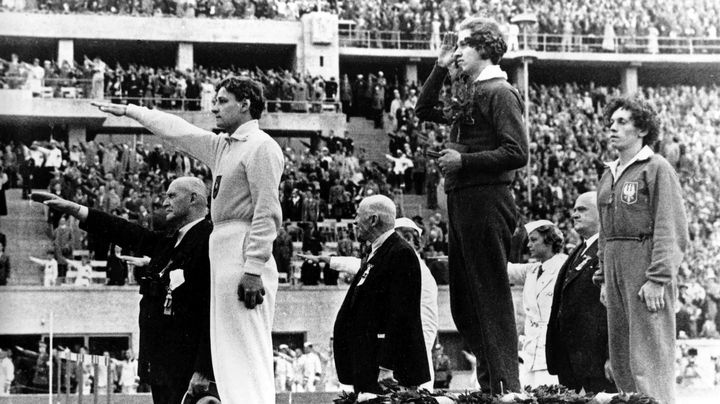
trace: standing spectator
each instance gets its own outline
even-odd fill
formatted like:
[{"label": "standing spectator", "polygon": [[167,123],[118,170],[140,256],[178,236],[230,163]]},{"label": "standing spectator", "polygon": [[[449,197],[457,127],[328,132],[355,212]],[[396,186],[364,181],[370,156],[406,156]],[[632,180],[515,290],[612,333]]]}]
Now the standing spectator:
[{"label": "standing spectator", "polygon": [[[479,384],[494,395],[504,390],[520,391],[517,358],[517,335],[514,312],[507,271],[507,255],[510,249],[510,241],[515,225],[515,210],[513,196],[508,186],[514,176],[514,170],[523,167],[527,161],[528,147],[522,115],[524,107],[517,90],[507,82],[507,76],[498,65],[507,48],[497,24],[491,20],[474,18],[465,21],[458,26],[458,44],[451,43],[453,35],[447,35],[435,65],[423,88],[417,103],[417,114],[420,119],[453,125],[452,136],[437,163],[445,176],[449,222],[449,254],[451,308],[458,330],[477,358]],[[456,115],[449,119],[435,107],[449,67],[456,61],[460,71],[469,77],[473,90],[482,93],[493,101],[489,103],[472,103],[471,116]]]},{"label": "standing spectator", "polygon": [[315,392],[322,376],[322,367],[320,359],[318,355],[315,351],[312,343],[306,342],[304,345],[304,353],[298,360],[302,379],[301,390],[305,392]]},{"label": "standing spectator", "polygon": [[48,287],[56,285],[58,274],[58,265],[54,255],[54,250],[48,250],[47,253],[46,259],[41,259],[33,257],[29,257],[31,261],[32,261],[43,266],[42,275],[43,282],[43,286]]},{"label": "standing spectator", "polygon": [[22,199],[28,199],[30,194],[32,193],[33,184],[35,180],[35,163],[33,159],[28,156],[20,166],[19,171],[22,181]]},{"label": "standing spectator", "polygon": [[425,184],[425,188],[427,195],[427,208],[433,210],[438,209],[438,197],[437,193],[438,185],[440,182],[440,173],[438,168],[436,159],[427,159],[426,179]]},{"label": "standing spectator", "polygon": [[440,389],[448,389],[450,385],[452,378],[451,365],[449,357],[444,352],[444,348],[439,342],[435,347],[433,355],[434,383],[434,387]]},{"label": "standing spectator", "polygon": [[76,271],[76,276],[74,284],[76,286],[82,286],[87,287],[91,285],[92,281],[92,271],[93,271],[90,258],[88,255],[83,255],[80,262],[69,260],[67,261],[69,265],[73,267]]},{"label": "standing spectator", "polygon": [[284,226],[279,229],[276,239],[273,244],[273,257],[274,257],[278,267],[278,272],[286,275],[289,282],[291,274],[291,261],[293,250],[292,239]]},{"label": "standing spectator", "polygon": [[200,102],[201,104],[202,88],[200,83],[199,83],[195,74],[190,74],[189,78],[186,81],[186,88],[185,92],[184,97],[188,99],[187,104],[187,109],[191,111],[199,111],[201,108]]},{"label": "standing spectator", "polygon": [[278,349],[278,351],[274,354],[275,368],[275,387],[277,392],[284,392],[292,390],[293,368],[292,357],[293,353],[286,344],[281,344]]},{"label": "standing spectator", "polygon": [[343,74],[340,84],[340,99],[342,106],[342,112],[346,115],[346,119],[349,123],[350,115],[352,113],[353,101],[353,91],[347,74]]},{"label": "standing spectator", "polygon": [[111,244],[107,258],[106,269],[107,285],[114,286],[121,286],[125,285],[128,275],[128,267],[126,262],[118,257],[121,255],[122,249],[119,245]]},{"label": "standing spectator", "polygon": [[135,394],[137,391],[137,387],[139,382],[138,371],[138,364],[132,349],[125,350],[125,359],[120,362],[120,370],[119,385],[123,394]]},{"label": "standing spectator", "polygon": [[602,282],[601,297],[607,304],[608,314],[610,364],[618,390],[639,392],[654,396],[663,404],[675,404],[674,377],[675,311],[677,271],[688,243],[688,229],[681,188],[675,172],[666,160],[651,149],[660,134],[656,113],[645,101],[623,98],[612,100],[605,108],[605,117],[610,125],[610,145],[618,151],[619,159],[607,164],[608,168],[603,175],[598,186],[598,203],[601,223],[598,255],[600,259],[598,282]]},{"label": "standing spectator", "polygon": [[8,351],[0,349],[0,396],[8,396],[10,393],[10,388],[14,379],[15,372],[15,368],[13,363],[8,356]]},{"label": "standing spectator", "polygon": [[5,251],[5,243],[0,241],[0,286],[3,286],[7,285],[7,282],[10,277],[11,271],[10,259]]},{"label": "standing spectator", "polygon": [[[413,165],[413,170],[412,172],[414,188],[414,192],[418,195],[422,195],[424,194],[426,178],[427,162],[424,153],[420,147],[417,147],[412,159]],[[409,188],[407,192],[412,192]]]},{"label": "standing spectator", "polygon": [[0,166],[0,216],[6,216],[8,212],[7,209],[7,203],[5,194],[5,190],[8,185],[9,179],[7,173],[5,173],[3,166]]},{"label": "standing spectator", "polygon": [[106,65],[97,55],[92,61],[86,56],[84,56],[85,69],[92,71],[92,84],[90,98],[95,99],[103,99],[104,97],[105,77]]}]

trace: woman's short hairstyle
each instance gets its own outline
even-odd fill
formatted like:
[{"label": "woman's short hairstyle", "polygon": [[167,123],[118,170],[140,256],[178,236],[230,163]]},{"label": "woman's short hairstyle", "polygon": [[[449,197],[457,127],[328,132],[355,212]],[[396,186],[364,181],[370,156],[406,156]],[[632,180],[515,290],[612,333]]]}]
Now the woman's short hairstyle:
[{"label": "woman's short hairstyle", "polygon": [[534,230],[542,237],[544,243],[551,246],[552,252],[556,254],[562,251],[564,239],[562,232],[554,225],[543,225]]},{"label": "woman's short hairstyle", "polygon": [[246,99],[250,101],[250,114],[253,119],[260,119],[262,112],[265,107],[265,99],[263,93],[263,86],[258,82],[249,78],[231,76],[219,82],[216,86],[216,92],[223,88],[225,88],[228,93],[232,93],[238,102]]},{"label": "woman's short hairstyle", "polygon": [[635,127],[642,131],[648,132],[642,139],[643,145],[653,146],[658,139],[659,135],[659,121],[656,113],[653,107],[646,101],[642,99],[634,97],[620,97],[612,100],[605,106],[603,116],[608,123],[614,112],[621,108],[630,111],[631,118]]},{"label": "woman's short hairstyle", "polygon": [[469,37],[465,39],[466,43],[478,51],[483,59],[489,59],[494,64],[498,64],[507,50],[507,45],[503,38],[503,36],[497,23],[492,19],[476,17],[471,17],[463,21],[457,26],[456,31],[469,30],[471,33]]}]

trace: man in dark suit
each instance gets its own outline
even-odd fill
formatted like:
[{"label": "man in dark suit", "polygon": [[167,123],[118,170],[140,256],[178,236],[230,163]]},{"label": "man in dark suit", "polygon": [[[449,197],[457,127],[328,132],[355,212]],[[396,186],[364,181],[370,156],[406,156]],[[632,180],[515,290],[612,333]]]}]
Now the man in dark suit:
[{"label": "man in dark suit", "polygon": [[379,194],[363,199],[358,208],[356,222],[359,240],[371,243],[372,249],[367,258],[362,261],[360,270],[355,277],[338,314],[334,329],[334,344],[335,362],[339,381],[344,384],[353,385],[356,392],[382,393],[383,388],[397,384],[411,388],[430,380],[420,316],[421,275],[419,262],[412,247],[394,232],[394,227],[396,212],[394,203],[386,197]]},{"label": "man in dark suit", "polygon": [[207,192],[203,181],[193,177],[180,177],[169,185],[163,205],[171,232],[154,232],[109,214],[56,197],[44,202],[48,207],[78,217],[82,229],[100,236],[143,258],[125,257],[129,261],[142,268],[136,272],[141,294],[139,323],[140,331],[139,372],[142,381],[150,383],[155,404],[171,404],[180,403],[185,392],[200,393],[206,392],[213,377],[209,343],[210,279],[210,268],[208,254],[208,240],[213,226],[207,218]]},{"label": "man in dark suit", "polygon": [[610,380],[606,309],[600,302],[600,289],[592,283],[592,276],[599,266],[597,254],[598,247],[599,217],[595,191],[581,194],[576,201],[573,211],[574,228],[584,240],[570,255],[559,271],[555,287],[546,340],[546,354],[548,370],[552,375],[557,375],[561,385],[580,391],[583,387],[586,391],[599,392],[616,392],[615,384]]}]

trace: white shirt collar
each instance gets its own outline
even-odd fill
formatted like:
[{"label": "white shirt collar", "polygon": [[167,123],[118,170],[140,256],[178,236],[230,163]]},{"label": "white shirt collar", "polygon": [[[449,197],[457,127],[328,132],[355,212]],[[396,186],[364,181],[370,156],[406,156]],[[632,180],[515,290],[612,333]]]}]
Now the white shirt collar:
[{"label": "white shirt collar", "polygon": [[395,231],[394,229],[391,229],[382,234],[372,242],[371,247],[371,251],[369,255],[368,256],[368,260],[375,255],[376,252],[382,245]]},{"label": "white shirt collar", "polygon": [[599,233],[596,233],[590,237],[586,240],[585,241],[585,247],[582,252],[584,254],[588,249],[599,237]]},{"label": "white shirt collar", "polygon": [[180,243],[184,237],[187,232],[196,224],[202,221],[205,218],[201,218],[187,224],[178,230],[178,236],[175,245],[176,248]]},{"label": "white shirt collar", "polygon": [[484,81],[496,78],[500,78],[507,79],[507,74],[501,69],[499,65],[494,65],[492,64],[485,67],[475,81],[477,82]]},{"label": "white shirt collar", "polygon": [[229,138],[241,141],[246,141],[249,135],[254,132],[259,130],[259,121],[254,119],[253,119],[239,126],[233,134],[228,136]]},{"label": "white shirt collar", "polygon": [[634,162],[646,160],[653,156],[654,154],[653,150],[649,146],[645,145],[627,164],[618,171],[619,161],[619,157],[617,160],[610,162],[606,162],[605,164],[610,170],[614,180],[615,182],[625,170],[627,167],[631,166]]}]

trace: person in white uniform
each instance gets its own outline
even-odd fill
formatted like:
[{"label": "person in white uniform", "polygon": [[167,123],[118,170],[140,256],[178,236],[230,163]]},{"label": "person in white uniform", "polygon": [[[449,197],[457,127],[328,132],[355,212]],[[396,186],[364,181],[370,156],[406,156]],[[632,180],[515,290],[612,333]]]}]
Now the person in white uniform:
[{"label": "person in white uniform", "polygon": [[[419,388],[433,391],[434,375],[432,356],[432,349],[436,339],[438,327],[438,305],[437,301],[438,291],[437,284],[425,262],[420,258],[419,253],[422,249],[421,239],[422,231],[411,219],[404,217],[395,219],[395,231],[409,243],[416,251],[420,265],[421,273],[421,308],[420,314],[423,334],[429,366],[431,380],[420,385]],[[329,265],[331,269],[355,275],[359,271],[361,264],[361,259],[356,257],[328,256],[318,256],[302,254],[297,255],[304,259],[324,262]]]},{"label": "person in white uniform", "polygon": [[567,258],[566,254],[561,253],[564,239],[562,233],[555,224],[547,220],[537,220],[525,225],[529,240],[528,245],[533,262],[525,264],[508,263],[508,274],[510,282],[516,285],[523,284],[523,309],[525,314],[524,331],[524,338],[520,355],[523,361],[520,367],[520,381],[523,386],[553,385],[558,383],[557,377],[549,374],[546,363],[545,346],[547,327],[551,311],[555,283],[560,269]]},{"label": "person in white uniform", "polygon": [[[225,404],[275,404],[275,390],[271,333],[278,282],[278,272],[272,253],[272,245],[281,224],[281,208],[278,196],[278,190],[284,163],[282,151],[277,142],[259,128],[258,120],[264,108],[262,85],[252,79],[229,77],[216,84],[217,93],[211,111],[216,118],[216,126],[226,132],[219,135],[195,126],[174,115],[142,107],[93,102],[101,111],[134,119],[154,133],[211,168],[213,176],[211,195],[211,215],[214,226],[210,239],[209,250],[211,269],[211,298],[210,317],[212,362],[220,399]],[[207,381],[193,380],[200,384]]]}]

